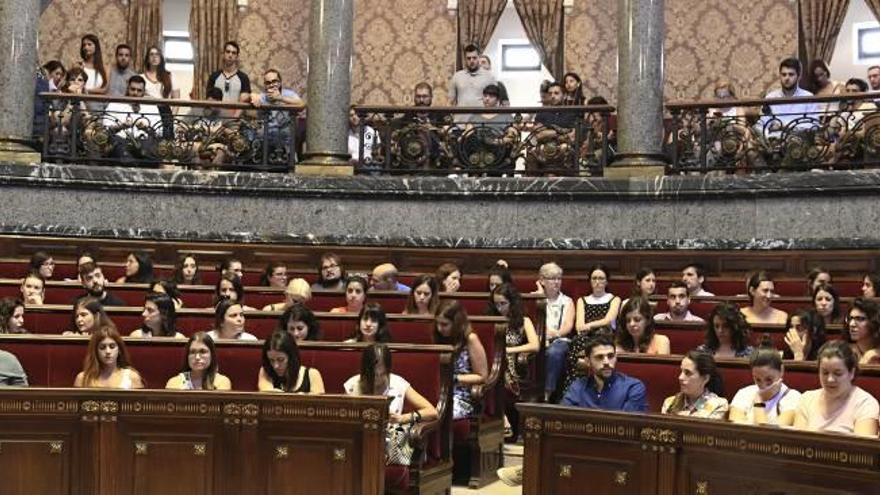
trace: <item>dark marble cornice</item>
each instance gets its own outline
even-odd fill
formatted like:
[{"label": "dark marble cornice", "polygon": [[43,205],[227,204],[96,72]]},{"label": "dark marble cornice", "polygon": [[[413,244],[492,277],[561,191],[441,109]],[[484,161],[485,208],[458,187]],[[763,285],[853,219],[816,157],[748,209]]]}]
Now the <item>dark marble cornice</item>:
[{"label": "dark marble cornice", "polygon": [[309,246],[348,246],[421,248],[586,250],[806,250],[829,249],[874,249],[880,246],[880,238],[833,239],[752,239],[743,241],[726,239],[681,239],[677,240],[659,239],[612,240],[594,239],[545,239],[473,238],[419,237],[396,237],[341,235],[318,236],[310,234],[264,234],[236,232],[167,231],[143,229],[93,229],[73,226],[28,224],[0,224],[0,234],[13,235],[139,240],[248,243],[260,244],[269,243]]},{"label": "dark marble cornice", "polygon": [[668,176],[645,179],[615,180],[600,178],[456,178],[434,177],[413,178],[393,177],[308,177],[289,174],[257,173],[221,173],[123,168],[118,167],[44,164],[35,166],[0,163],[0,186],[24,186],[57,187],[146,192],[175,192],[251,196],[394,199],[402,198],[528,200],[626,200],[713,199],[824,195],[869,194],[880,192],[880,170],[761,174],[752,176]]}]

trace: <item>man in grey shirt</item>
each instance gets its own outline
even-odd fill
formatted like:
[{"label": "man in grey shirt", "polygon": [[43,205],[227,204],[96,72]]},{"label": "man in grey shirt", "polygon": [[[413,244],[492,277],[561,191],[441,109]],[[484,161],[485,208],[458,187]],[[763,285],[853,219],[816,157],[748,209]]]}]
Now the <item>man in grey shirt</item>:
[{"label": "man in grey shirt", "polygon": [[464,47],[465,61],[465,68],[456,72],[452,77],[449,87],[449,99],[452,106],[469,107],[483,107],[483,89],[490,84],[496,84],[496,80],[493,74],[480,66],[480,51],[475,45],[471,44]]},{"label": "man in grey shirt", "polygon": [[0,350],[0,387],[17,386],[28,386],[27,376],[16,356],[6,351]]},{"label": "man in grey shirt", "polygon": [[107,92],[107,96],[126,96],[128,83],[129,79],[137,73],[131,67],[131,56],[132,51],[130,46],[126,44],[120,44],[116,47],[115,58],[115,63],[109,72],[109,82]]}]

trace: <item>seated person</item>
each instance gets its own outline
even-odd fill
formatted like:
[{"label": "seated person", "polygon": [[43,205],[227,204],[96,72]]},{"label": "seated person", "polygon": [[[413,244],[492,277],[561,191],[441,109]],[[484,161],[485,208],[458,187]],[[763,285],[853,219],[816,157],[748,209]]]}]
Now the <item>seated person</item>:
[{"label": "seated person", "polygon": [[372,273],[370,282],[372,290],[382,290],[404,292],[410,292],[411,288],[403,284],[398,281],[398,271],[395,265],[388,263],[384,263],[375,267]]},{"label": "seated person", "polygon": [[717,370],[715,362],[711,354],[697,350],[687,352],[681,363],[681,370],[678,378],[681,390],[678,394],[666,398],[661,409],[661,413],[712,419],[725,419],[729,408],[728,401],[723,396],[723,386],[722,379]]},{"label": "seated person", "polygon": [[[54,134],[56,139],[68,139],[74,114],[78,114],[80,130],[84,129],[86,125],[92,118],[84,101],[75,102],[69,99],[68,101],[50,105],[48,114],[49,120],[50,132]],[[81,67],[75,67],[67,71],[62,91],[64,94],[81,95],[85,94],[85,88],[89,78],[88,74]]]},{"label": "seated person", "polygon": [[[238,122],[225,115],[222,109],[210,106],[208,107],[191,107],[188,117],[190,125],[186,138],[192,144],[192,152],[199,164],[204,166],[209,165],[218,166],[231,161],[232,156],[229,150],[231,144],[240,138]],[[207,88],[206,101],[223,102],[223,91],[216,87]]]},{"label": "seated person", "polygon": [[151,292],[168,295],[172,300],[176,309],[183,308],[182,293],[178,288],[175,282],[168,280],[155,280],[150,286],[149,291]]},{"label": "seated person", "polygon": [[817,266],[810,270],[807,275],[807,295],[811,296],[817,287],[821,285],[833,285],[833,280],[832,275],[829,270],[822,268],[824,267]]},{"label": "seated person", "polygon": [[410,293],[403,314],[416,315],[426,315],[433,316],[439,303],[439,293],[437,283],[433,275],[419,275],[413,283],[413,289]]},{"label": "seated person", "polygon": [[739,390],[730,405],[729,418],[731,422],[762,425],[766,424],[788,426],[793,425],[797,408],[801,395],[797,390],[790,389],[783,381],[784,369],[782,359],[778,351],[770,345],[762,346],[753,352],[750,358],[750,366],[754,383]]},{"label": "seated person", "polygon": [[700,323],[706,322],[701,317],[694,315],[689,311],[690,297],[687,286],[683,281],[673,281],[667,290],[667,302],[668,312],[655,314],[654,317],[655,321],[697,322]]},{"label": "seated person", "polygon": [[318,276],[317,281],[311,285],[312,291],[320,290],[331,291],[340,291],[344,290],[344,284],[346,277],[340,257],[334,253],[323,253],[318,268]]},{"label": "seated person", "polygon": [[167,294],[157,293],[149,293],[145,296],[144,309],[142,313],[143,319],[143,325],[131,333],[130,337],[142,338],[161,337],[186,338],[183,334],[176,331],[176,309],[173,301]]},{"label": "seated person", "polygon": [[5,297],[0,300],[0,334],[25,334],[29,332],[24,328],[24,322],[25,306],[21,300],[10,297]]},{"label": "seated person", "polygon": [[[630,412],[647,412],[647,392],[643,382],[616,371],[616,353],[613,337],[610,332],[597,332],[587,344],[585,351],[588,358],[590,374],[579,378],[574,381],[563,397],[561,405],[575,407]],[[512,466],[496,470],[500,480],[510,486],[522,485],[522,466]]]},{"label": "seated person", "polygon": [[312,297],[310,286],[306,280],[301,278],[295,278],[286,284],[285,299],[283,302],[266,305],[262,311],[283,311],[295,304],[306,304]]},{"label": "seated person", "polygon": [[87,292],[78,298],[89,296],[97,299],[102,306],[126,306],[125,302],[111,293],[106,288],[106,280],[100,267],[93,261],[91,262],[86,262],[79,266],[79,281]]},{"label": "seated person", "polygon": [[224,299],[219,302],[215,309],[215,317],[214,328],[207,333],[214,340],[222,339],[245,340],[253,341],[258,340],[255,336],[245,331],[245,319],[243,307],[237,302],[229,299]]},{"label": "seated person", "polygon": [[813,305],[816,311],[824,320],[826,325],[843,323],[841,314],[840,301],[840,297],[836,289],[832,285],[821,284],[814,289],[812,296]]},{"label": "seated person", "polygon": [[506,261],[502,260],[497,260],[496,262],[489,270],[487,278],[487,285],[486,292],[492,292],[494,288],[504,283],[514,284],[513,278]]},{"label": "seated person", "polygon": [[772,300],[775,296],[774,292],[775,288],[774,282],[767,273],[762,270],[750,276],[747,282],[748,295],[751,301],[751,305],[740,310],[748,323],[752,325],[759,324],[776,324],[781,325],[785,323],[788,317],[787,313],[772,307],[771,304]]},{"label": "seated person", "polygon": [[464,307],[457,301],[444,301],[437,310],[433,337],[434,343],[450,345],[454,348],[453,381],[454,385],[453,394],[453,420],[471,418],[475,413],[475,403],[470,391],[473,386],[484,384],[488,377],[488,367],[485,349],[476,333],[472,332]]},{"label": "seated person", "polygon": [[367,281],[364,277],[357,275],[350,275],[346,278],[344,286],[346,306],[335,307],[330,310],[331,313],[354,313],[359,314],[364,306],[366,299],[369,286]]},{"label": "seated person", "polygon": [[[644,298],[650,302],[653,307],[656,303],[650,301],[651,296],[655,295],[656,289],[656,275],[653,270],[653,269],[645,267],[637,271],[633,280],[634,284],[632,288],[632,295]],[[622,304],[626,303],[629,299],[625,299]]]},{"label": "seated person", "polygon": [[190,337],[186,345],[186,351],[181,372],[168,380],[165,389],[188,390],[232,390],[232,384],[228,377],[219,373],[215,345],[213,339],[204,332],[198,332]]},{"label": "seated person", "polygon": [[47,253],[42,251],[38,251],[33,254],[29,262],[29,273],[36,273],[44,280],[48,280],[52,278],[56,264],[53,258]]},{"label": "seated person", "polygon": [[320,340],[321,335],[319,322],[312,311],[302,304],[296,303],[288,307],[285,311],[279,318],[277,330],[284,330],[290,333],[298,343],[306,340],[313,341]]},{"label": "seated person", "polygon": [[[106,107],[103,119],[103,126],[112,134],[111,139],[113,146],[113,156],[119,158],[133,157],[138,158],[146,158],[154,153],[158,138],[163,135],[161,117],[157,106],[150,104],[119,102],[111,102]],[[143,98],[145,94],[145,81],[143,77],[136,75],[129,78],[126,96],[130,98]]]},{"label": "seated person", "polygon": [[228,276],[226,275],[234,276],[240,279],[243,277],[243,265],[241,261],[235,258],[225,258],[219,265],[219,269],[221,273],[221,276]]},{"label": "seated person", "polygon": [[546,359],[545,402],[549,402],[558,385],[560,377],[565,367],[565,358],[568,352],[571,340],[570,336],[575,324],[575,310],[574,301],[561,291],[563,270],[556,262],[543,264],[539,270],[539,278],[536,282],[536,294],[542,294],[546,297],[545,302],[545,320],[544,324],[546,343]]},{"label": "seated person", "polygon": [[441,292],[458,292],[461,286],[461,272],[457,265],[450,263],[444,263],[438,267],[435,277]]},{"label": "seated person", "polygon": [[137,370],[133,367],[124,342],[114,326],[105,326],[98,329],[91,335],[82,371],[75,378],[74,387],[132,389],[144,388],[145,384]]},{"label": "seated person", "polygon": [[880,306],[875,301],[857,297],[850,305],[846,329],[844,333],[845,340],[849,343],[861,364],[880,364]]},{"label": "seated person", "polygon": [[178,258],[171,281],[178,285],[197,285],[201,284],[201,276],[199,272],[198,262],[194,255],[190,254],[183,254]]},{"label": "seated person", "polygon": [[869,273],[864,276],[861,288],[861,295],[865,298],[873,299],[878,297],[878,291],[880,291],[880,274],[874,273]]},{"label": "seated person", "polygon": [[111,328],[115,331],[116,327],[103,308],[102,304],[97,299],[90,297],[83,297],[77,301],[74,306],[73,316],[74,330],[64,331],[61,335],[91,335],[103,328]]},{"label": "seated person", "polygon": [[40,305],[45,301],[46,293],[46,281],[38,273],[30,272],[21,281],[21,299],[26,304]]},{"label": "seated person", "polygon": [[750,333],[750,328],[743,315],[733,304],[726,302],[720,302],[713,309],[710,315],[705,337],[705,342],[696,349],[707,353],[717,358],[742,358],[749,357],[754,349],[749,343]]},{"label": "seated person", "polygon": [[876,438],[878,433],[878,416],[880,409],[877,399],[853,383],[858,370],[857,356],[845,341],[829,341],[818,351],[819,379],[822,388],[804,392],[801,396],[794,423],[794,427],[801,430],[831,432],[858,435]]},{"label": "seated person", "polygon": [[[360,373],[349,378],[343,385],[346,395],[376,395],[389,397],[389,429],[396,425],[413,425],[423,421],[432,421],[438,419],[438,413],[435,407],[403,378],[396,374],[392,373],[392,353],[385,344],[372,344],[364,350],[362,356]],[[386,433],[386,449],[394,449],[394,437]],[[404,414],[405,405],[411,412]]]},{"label": "seated person", "polygon": [[262,364],[258,377],[258,390],[262,392],[282,392],[312,394],[324,394],[324,386],[321,374],[317,369],[301,365],[301,360],[296,342],[289,332],[276,330],[269,338],[265,340],[262,349]]},{"label": "seated person", "polygon": [[357,342],[378,343],[387,343],[391,342],[391,335],[387,320],[386,314],[379,303],[370,303],[365,305],[360,312],[358,322],[352,336],[344,342],[351,343]]},{"label": "seated person", "polygon": [[17,357],[13,354],[4,350],[0,350],[0,388],[5,387],[29,387],[27,375]]},{"label": "seated person", "polygon": [[153,264],[148,254],[144,252],[131,252],[127,255],[125,267],[125,275],[116,280],[116,283],[152,283],[154,279]]},{"label": "seated person", "polygon": [[256,311],[256,308],[244,305],[244,299],[245,293],[239,276],[234,275],[234,273],[223,273],[215,286],[214,297],[214,307],[220,300],[227,299],[240,303],[245,311]]},{"label": "seated person", "polygon": [[784,340],[787,347],[783,352],[783,359],[802,361],[815,361],[819,348],[826,342],[824,319],[813,310],[801,310],[790,315],[786,324],[787,331]]},{"label": "seated person", "polygon": [[268,287],[272,287],[281,289],[285,289],[288,285],[288,274],[286,264],[279,261],[271,261],[266,267],[260,279],[260,285]]},{"label": "seated person", "polygon": [[700,263],[692,263],[682,268],[682,282],[684,282],[688,290],[689,297],[710,297],[715,295],[704,288],[705,280],[705,269]]},{"label": "seated person", "polygon": [[618,352],[627,352],[665,355],[670,354],[670,341],[668,337],[655,333],[653,311],[647,298],[636,296],[629,299],[623,305],[619,314],[617,326],[619,330],[616,334],[615,344]]}]

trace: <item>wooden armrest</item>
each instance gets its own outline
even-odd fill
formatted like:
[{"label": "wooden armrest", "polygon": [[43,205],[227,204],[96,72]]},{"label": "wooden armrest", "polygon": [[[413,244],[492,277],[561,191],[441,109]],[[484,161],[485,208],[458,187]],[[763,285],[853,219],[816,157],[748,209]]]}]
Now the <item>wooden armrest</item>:
[{"label": "wooden armrest", "polygon": [[495,324],[495,333],[494,352],[492,364],[489,374],[485,383],[471,386],[471,395],[476,399],[482,400],[486,392],[495,387],[503,372],[503,368],[506,363],[506,343],[505,339],[506,333],[506,324]]},{"label": "wooden armrest", "polygon": [[429,434],[439,428],[441,423],[439,419],[421,422],[413,426],[409,440],[410,445],[416,448],[424,448]]}]

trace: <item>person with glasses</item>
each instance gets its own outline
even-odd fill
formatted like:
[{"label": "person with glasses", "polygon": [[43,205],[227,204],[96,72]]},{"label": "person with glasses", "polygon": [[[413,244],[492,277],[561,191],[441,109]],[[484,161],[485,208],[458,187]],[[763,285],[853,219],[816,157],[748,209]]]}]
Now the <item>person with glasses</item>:
[{"label": "person with glasses", "polygon": [[206,332],[198,332],[189,338],[186,347],[186,351],[181,372],[168,380],[165,388],[179,390],[232,390],[232,385],[230,379],[219,372],[219,364],[217,358],[214,341]]},{"label": "person with glasses", "polygon": [[[250,102],[257,109],[267,105],[278,106],[304,107],[304,103],[300,96],[292,89],[283,87],[281,73],[276,69],[269,69],[263,75],[264,93],[251,93]],[[295,122],[295,114],[285,110],[270,110],[266,121],[266,137],[269,141],[271,149],[282,149],[289,150],[292,143],[292,122]]]},{"label": "person with glasses", "polygon": [[311,290],[326,291],[343,291],[345,288],[345,274],[340,257],[334,253],[324,253],[320,259],[318,267],[318,278],[316,282],[312,284]]},{"label": "person with glasses", "polygon": [[[247,74],[239,69],[240,61],[240,46],[234,41],[227,41],[224,46],[223,63],[223,67],[210,75],[207,82],[207,89],[214,87],[219,88],[223,93],[223,97],[222,101],[234,103],[250,103],[251,99],[251,88],[250,79]],[[233,116],[236,117],[240,114],[240,111],[236,111]]]},{"label": "person with glasses", "polygon": [[546,295],[545,309],[546,369],[545,388],[545,402],[550,400],[557,386],[565,365],[565,357],[568,352],[571,340],[570,335],[575,325],[575,310],[574,301],[561,291],[563,270],[557,263],[551,262],[540,267],[539,274],[539,279],[536,283],[537,289],[536,293]]},{"label": "person with glasses", "polygon": [[846,340],[850,345],[854,354],[862,364],[880,364],[880,315],[880,305],[871,300],[859,297],[855,299],[851,304],[846,320],[845,333]]}]

